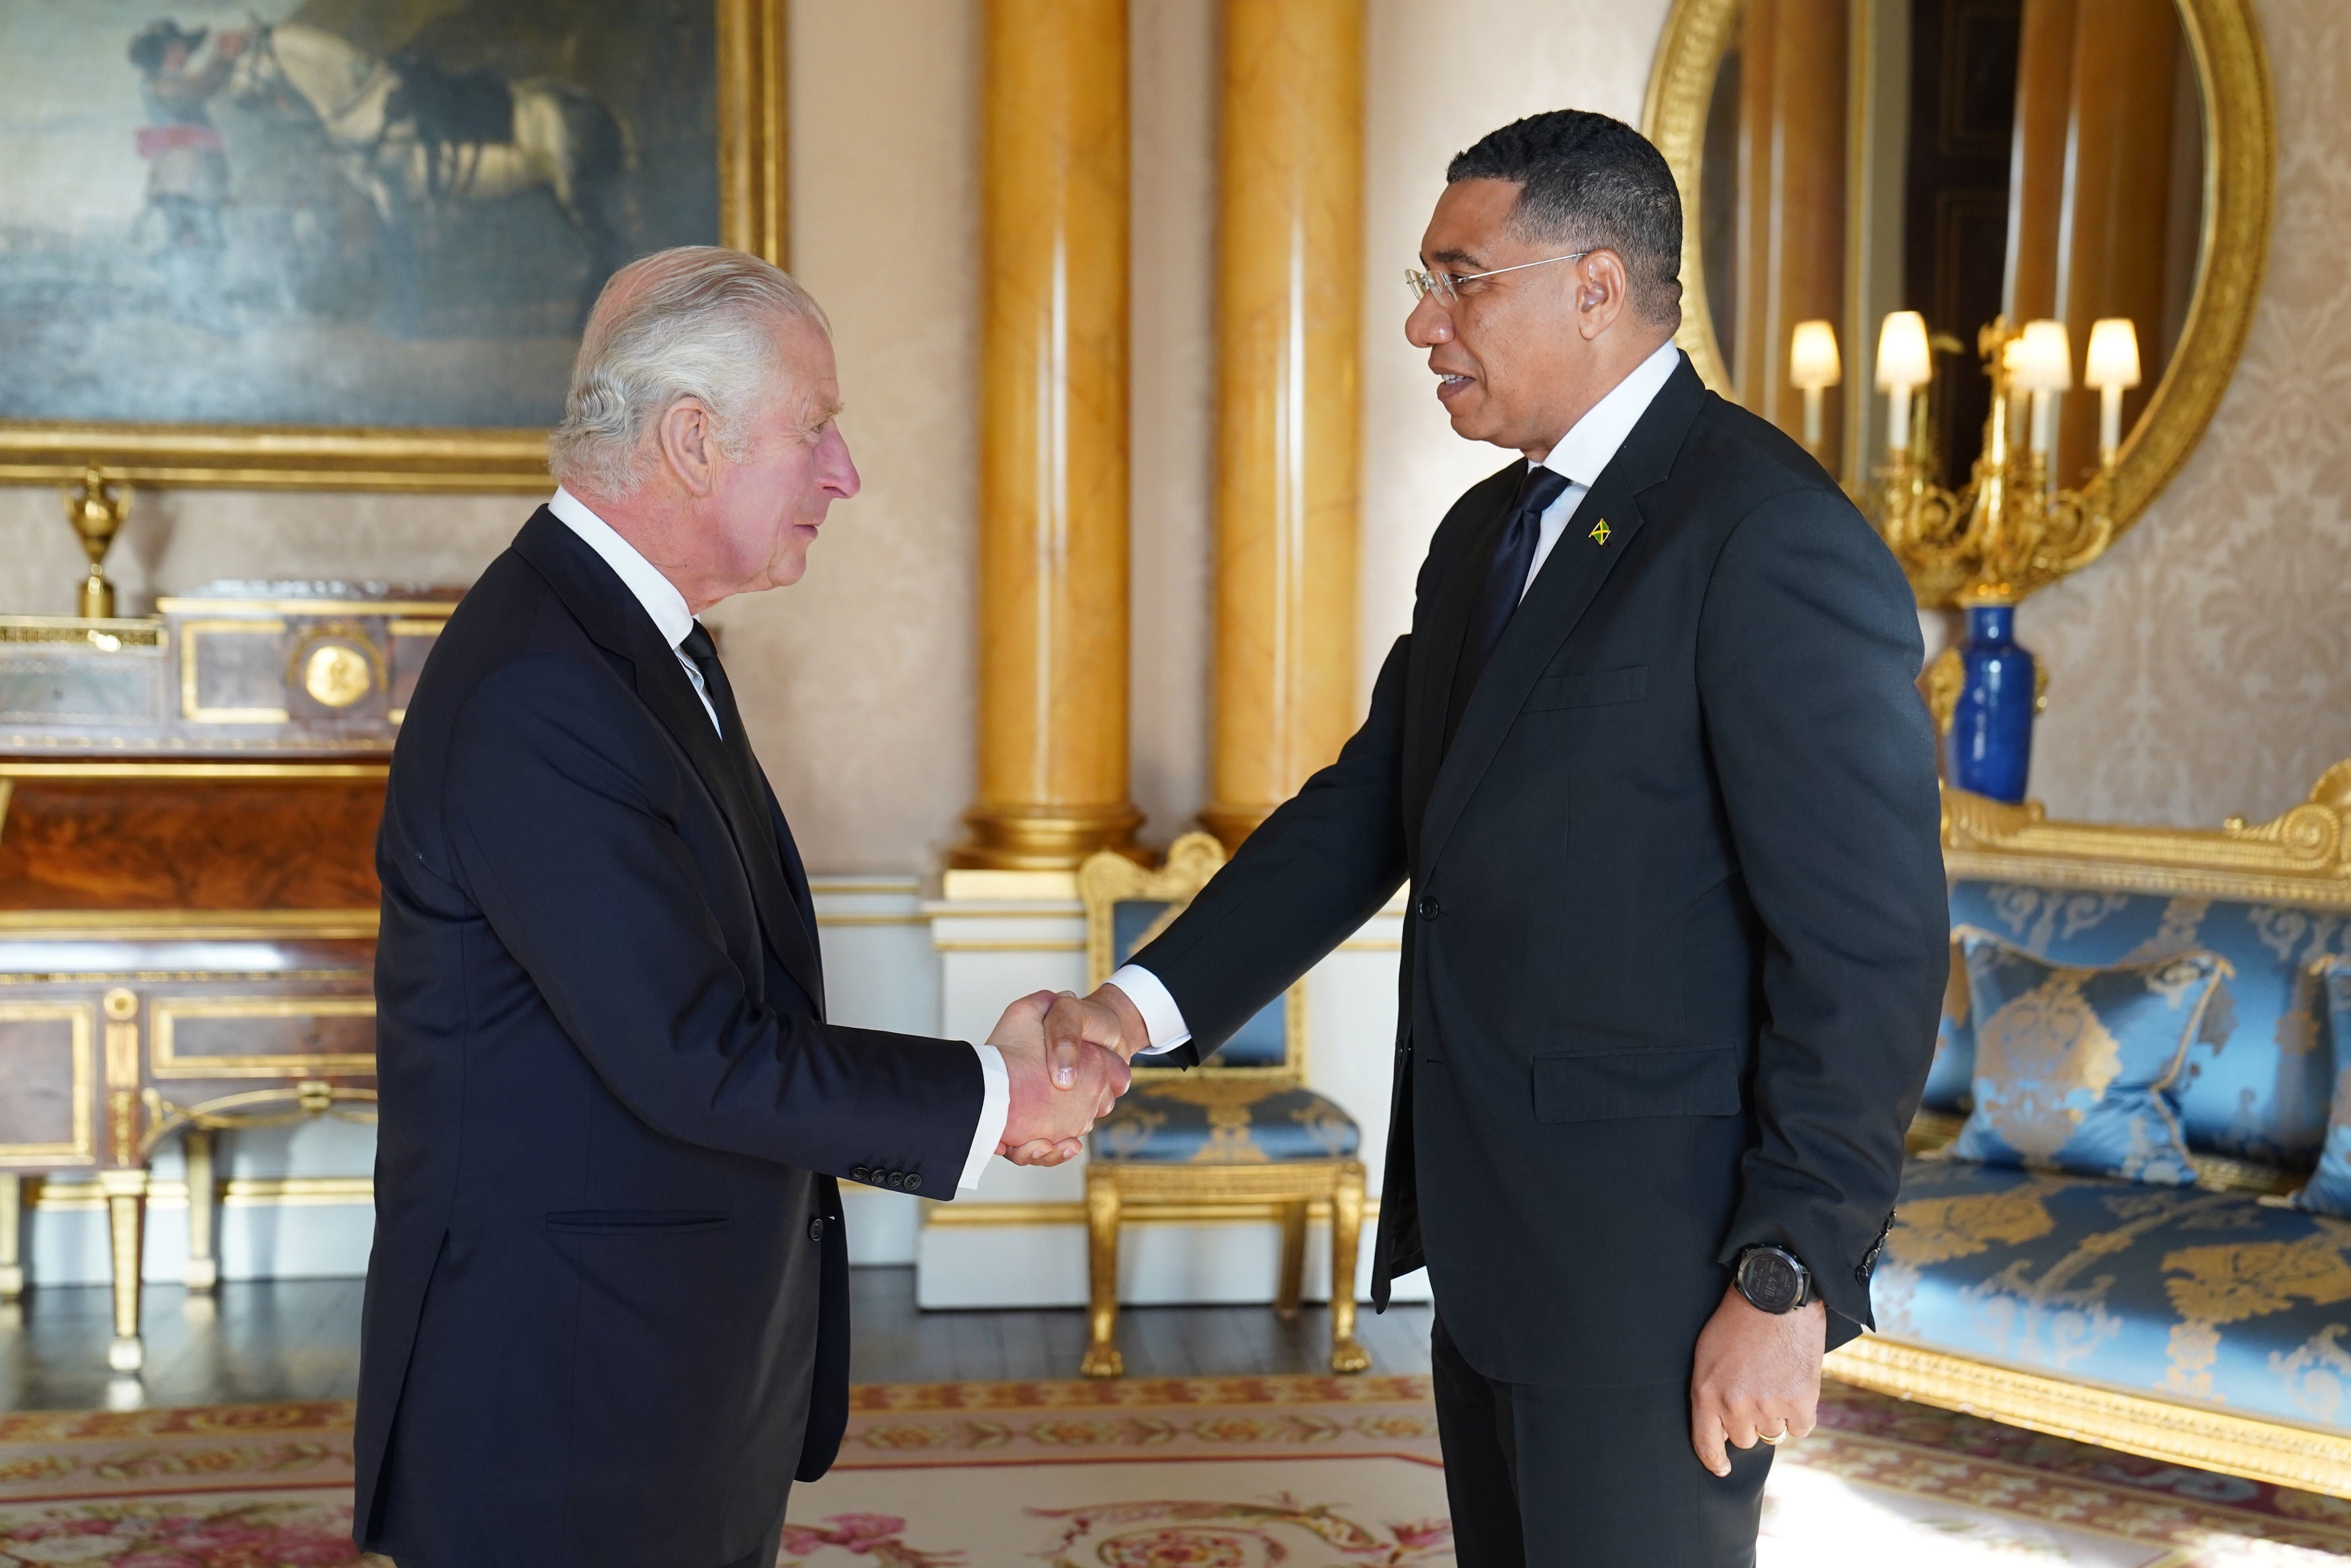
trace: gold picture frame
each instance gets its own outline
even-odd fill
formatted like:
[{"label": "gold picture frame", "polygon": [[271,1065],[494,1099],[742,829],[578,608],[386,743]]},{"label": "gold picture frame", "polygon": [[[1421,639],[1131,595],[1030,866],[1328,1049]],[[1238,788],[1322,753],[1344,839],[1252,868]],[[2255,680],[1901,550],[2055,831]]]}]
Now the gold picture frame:
[{"label": "gold picture frame", "polygon": [[[2175,0],[2202,96],[2206,130],[2199,262],[2184,329],[2165,373],[2121,448],[2109,505],[2116,536],[2131,525],[2182,467],[2215,413],[2237,365],[2264,277],[2274,199],[2276,132],[2273,95],[2254,0]],[[1727,364],[1709,313],[1698,202],[1706,128],[1719,64],[1740,17],[1744,0],[1674,0],[1652,67],[1642,119],[1644,132],[1663,153],[1681,191],[1684,211],[1682,273],[1686,307],[1677,339],[1710,389],[1735,400]],[[1867,5],[1855,4],[1856,25],[1866,26]],[[1860,376],[1851,376],[1844,392],[1865,391]]]},{"label": "gold picture frame", "polygon": [[[548,487],[545,432],[539,430],[120,423],[0,419],[0,483],[64,483],[94,465],[106,479],[146,485],[451,493],[534,492]],[[716,91],[720,243],[785,265],[788,242],[785,0],[715,0]]]}]

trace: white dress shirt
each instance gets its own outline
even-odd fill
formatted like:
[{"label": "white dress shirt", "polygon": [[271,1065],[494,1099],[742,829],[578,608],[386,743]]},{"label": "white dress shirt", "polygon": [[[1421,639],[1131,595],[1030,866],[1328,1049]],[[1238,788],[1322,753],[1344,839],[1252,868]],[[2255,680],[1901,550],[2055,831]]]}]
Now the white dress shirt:
[{"label": "white dress shirt", "polygon": [[[715,728],[723,732],[698,667],[679,647],[695,624],[684,597],[675,587],[632,545],[568,490],[559,487],[547,508],[605,561],[639,601],[682,666]],[[976,1189],[987,1161],[1002,1140],[1009,1112],[1008,1072],[998,1048],[980,1043],[973,1045],[983,1073],[983,1101],[977,1128],[957,1186],[961,1189]]]},{"label": "white dress shirt", "polygon": [[[1547,454],[1541,465],[1562,475],[1568,483],[1541,517],[1538,540],[1520,594],[1522,600],[1586,493],[1680,364],[1680,349],[1669,339],[1633,369],[1575,423]],[[1145,1023],[1153,1055],[1183,1044],[1191,1037],[1178,1005],[1157,976],[1131,962],[1116,970],[1108,980],[1128,996]]]}]

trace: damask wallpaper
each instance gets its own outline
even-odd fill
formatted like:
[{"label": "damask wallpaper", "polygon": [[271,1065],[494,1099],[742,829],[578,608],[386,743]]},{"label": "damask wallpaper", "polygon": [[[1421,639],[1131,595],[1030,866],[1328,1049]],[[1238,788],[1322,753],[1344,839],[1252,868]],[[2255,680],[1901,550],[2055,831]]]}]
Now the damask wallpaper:
[{"label": "damask wallpaper", "polygon": [[2265,286],[2235,379],[2203,441],[2179,476],[2105,560],[2024,605],[2018,634],[2051,668],[2050,708],[2037,736],[2031,791],[2062,816],[2211,826],[2233,813],[2259,820],[2298,802],[2326,766],[2351,755],[2351,121],[2341,110],[2351,89],[2351,7],[2337,0],[2259,0],[2274,85],[2280,138],[2276,215]]}]

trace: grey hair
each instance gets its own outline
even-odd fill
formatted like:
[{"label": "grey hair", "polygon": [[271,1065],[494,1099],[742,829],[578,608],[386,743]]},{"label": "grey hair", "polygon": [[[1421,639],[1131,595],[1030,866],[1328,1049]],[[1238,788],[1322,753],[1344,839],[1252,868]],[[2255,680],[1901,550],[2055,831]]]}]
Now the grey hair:
[{"label": "grey hair", "polygon": [[778,327],[789,319],[807,320],[830,335],[829,322],[814,299],[779,267],[742,252],[714,246],[684,246],[654,253],[628,265],[606,282],[588,324],[567,395],[563,418],[549,438],[549,470],[565,487],[610,497],[630,494],[643,480],[645,436],[674,403],[691,397],[710,409],[720,450],[734,460],[743,456],[747,423],[779,389]]}]

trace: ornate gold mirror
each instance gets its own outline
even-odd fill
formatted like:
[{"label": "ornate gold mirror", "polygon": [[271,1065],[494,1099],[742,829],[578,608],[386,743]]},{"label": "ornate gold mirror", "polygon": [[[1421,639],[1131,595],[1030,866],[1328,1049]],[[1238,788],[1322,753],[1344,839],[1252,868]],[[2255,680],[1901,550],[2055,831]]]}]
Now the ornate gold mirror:
[{"label": "ornate gold mirror", "polygon": [[[1986,448],[1997,358],[2015,453],[2028,443],[2054,507],[2077,487],[2095,504],[2099,542],[2128,526],[2181,465],[2215,409],[2238,357],[2263,268],[2272,203],[2273,128],[2265,62],[2250,0],[1676,0],[1650,82],[1645,128],[1672,165],[1686,203],[1684,346],[1708,383],[1803,439],[1857,496],[1883,484],[1898,458],[1957,490]],[[1913,570],[1922,602],[1947,603],[1959,579]]]}]

